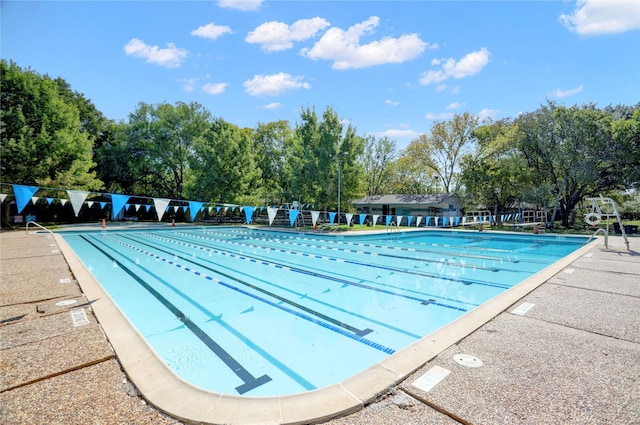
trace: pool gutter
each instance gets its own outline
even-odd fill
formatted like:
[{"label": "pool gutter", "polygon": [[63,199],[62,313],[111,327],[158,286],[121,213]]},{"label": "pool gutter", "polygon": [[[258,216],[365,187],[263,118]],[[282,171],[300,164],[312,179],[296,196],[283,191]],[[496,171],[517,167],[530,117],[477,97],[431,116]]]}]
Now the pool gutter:
[{"label": "pool gutter", "polygon": [[118,359],[129,378],[148,402],[164,413],[188,423],[201,424],[291,424],[317,423],[356,411],[374,400],[453,344],[459,341],[498,315],[588,251],[600,243],[599,239],[589,243],[442,328],[424,337],[360,373],[337,384],[304,393],[273,397],[251,397],[222,394],[198,388],[182,379],[159,359],[151,348],[80,260],[61,235],[55,233],[54,237],[117,355]]}]

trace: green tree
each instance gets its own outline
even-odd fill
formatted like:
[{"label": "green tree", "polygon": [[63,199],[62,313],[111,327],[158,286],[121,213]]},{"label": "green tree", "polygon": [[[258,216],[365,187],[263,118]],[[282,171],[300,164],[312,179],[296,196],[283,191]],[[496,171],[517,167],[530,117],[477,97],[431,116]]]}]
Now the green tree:
[{"label": "green tree", "polygon": [[460,163],[463,157],[473,149],[473,133],[478,123],[478,117],[466,112],[461,115],[457,114],[449,121],[436,122],[432,127],[429,135],[423,134],[416,140],[412,141],[403,154],[410,157],[423,168],[431,170],[445,192],[459,191],[460,185],[459,177],[460,169]]},{"label": "green tree", "polygon": [[598,109],[592,104],[582,106],[564,107],[550,102],[533,112],[521,115],[516,121],[518,128],[516,136],[520,148],[534,174],[535,181],[542,183],[551,188],[554,198],[554,210],[551,221],[552,227],[557,209],[562,217],[562,225],[566,227],[573,224],[575,207],[585,197],[624,187],[623,179],[626,168],[616,163],[618,157],[613,147],[612,128],[613,118],[611,114]]},{"label": "green tree", "polygon": [[481,205],[494,209],[496,215],[505,210],[518,208],[521,202],[527,198],[533,196],[531,175],[528,171],[526,161],[518,148],[515,137],[517,126],[509,120],[501,120],[480,126],[474,131],[474,136],[478,143],[477,148],[473,154],[466,155],[463,159],[461,167],[462,171],[461,180],[465,190],[467,201],[475,207]]},{"label": "green tree", "polygon": [[301,122],[297,124],[291,142],[286,148],[285,171],[291,182],[291,187],[287,196],[291,199],[299,199],[303,202],[313,204],[318,208],[326,208],[337,205],[337,188],[338,160],[340,163],[342,180],[341,189],[345,201],[341,200],[341,204],[346,204],[347,200],[361,193],[362,168],[358,160],[364,149],[364,140],[356,134],[355,128],[350,125],[345,129],[337,114],[332,108],[328,107],[325,111],[320,122],[314,109],[308,108],[301,110]]},{"label": "green tree", "polygon": [[274,203],[278,204],[284,201],[285,193],[289,188],[289,184],[285,176],[285,168],[286,146],[291,144],[293,133],[288,121],[282,120],[265,124],[259,123],[253,134],[253,138],[255,149],[257,167],[262,171],[262,182],[263,198],[269,203]]},{"label": "green tree", "polygon": [[397,158],[396,141],[385,137],[378,139],[372,136],[365,139],[365,148],[362,160],[362,164],[364,175],[366,182],[366,196],[386,193],[390,191],[394,176],[394,164]]},{"label": "green tree", "polygon": [[256,205],[264,200],[260,198],[261,172],[257,166],[251,131],[247,129],[242,129],[219,118],[213,120],[208,131],[204,132],[202,136],[196,140],[190,162],[193,173],[193,178],[190,182],[188,194],[191,198],[212,201]]},{"label": "green tree", "polygon": [[92,141],[88,132],[82,131],[79,111],[74,103],[61,94],[62,88],[47,76],[42,76],[30,70],[23,70],[12,61],[8,63],[4,59],[0,63],[0,83],[2,87],[0,94],[0,155],[2,159],[2,179],[14,183],[80,189],[94,190],[102,188],[102,183],[96,176],[92,154]]},{"label": "green tree", "polygon": [[149,196],[163,196],[176,199],[183,199],[185,195],[185,186],[191,177],[189,168],[191,157],[194,152],[194,144],[208,131],[211,117],[209,112],[201,105],[197,103],[191,103],[177,102],[175,106],[167,103],[162,103],[155,106],[144,103],[140,103],[134,112],[129,115],[129,123],[127,127],[130,149],[137,160],[136,170],[147,175],[146,183],[149,187]]},{"label": "green tree", "polygon": [[615,120],[612,124],[612,133],[613,141],[611,149],[615,149],[616,159],[616,166],[624,166],[624,185],[629,188],[640,188],[640,105],[638,105],[630,116],[621,117]]}]

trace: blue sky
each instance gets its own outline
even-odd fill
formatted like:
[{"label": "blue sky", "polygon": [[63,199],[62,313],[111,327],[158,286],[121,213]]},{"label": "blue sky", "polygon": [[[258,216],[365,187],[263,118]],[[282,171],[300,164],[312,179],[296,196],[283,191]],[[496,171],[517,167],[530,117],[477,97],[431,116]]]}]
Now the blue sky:
[{"label": "blue sky", "polygon": [[320,115],[329,105],[361,135],[389,136],[402,148],[419,135],[429,131],[434,122],[464,112],[500,119],[535,110],[549,99],[568,106],[593,102],[600,107],[619,104],[633,105],[640,101],[640,1],[267,1],[1,1],[1,57],[42,74],[65,79],[75,91],[83,93],[111,120],[126,120],[139,102],[199,102],[215,115],[244,128],[285,118],[293,125],[299,120],[301,107],[314,107]]}]

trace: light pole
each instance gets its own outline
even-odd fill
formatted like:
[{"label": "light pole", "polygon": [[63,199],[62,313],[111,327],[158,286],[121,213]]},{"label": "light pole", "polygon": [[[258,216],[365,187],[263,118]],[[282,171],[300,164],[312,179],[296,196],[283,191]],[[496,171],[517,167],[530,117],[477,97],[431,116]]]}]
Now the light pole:
[{"label": "light pole", "polygon": [[340,225],[340,207],[341,187],[341,171],[340,160],[342,156],[344,156],[348,155],[348,152],[340,152],[338,155],[338,202],[337,215],[337,219],[338,229]]}]

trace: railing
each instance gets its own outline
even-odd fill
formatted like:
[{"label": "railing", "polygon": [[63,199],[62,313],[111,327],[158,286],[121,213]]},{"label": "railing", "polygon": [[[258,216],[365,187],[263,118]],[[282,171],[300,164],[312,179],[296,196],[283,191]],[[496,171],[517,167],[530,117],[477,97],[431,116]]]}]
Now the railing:
[{"label": "railing", "polygon": [[31,224],[36,226],[48,232],[53,235],[53,232],[49,229],[41,225],[34,221],[30,221],[26,223],[26,232],[28,235],[29,229],[29,225]]}]

